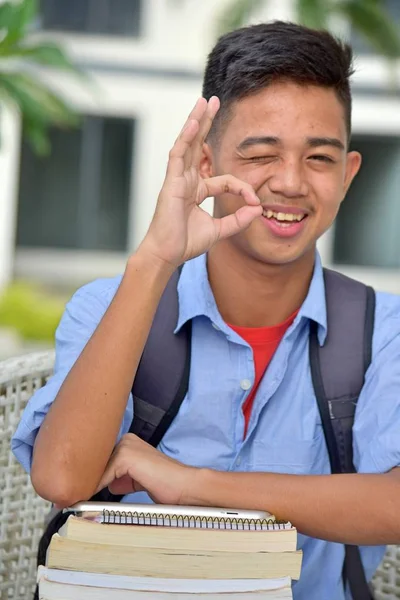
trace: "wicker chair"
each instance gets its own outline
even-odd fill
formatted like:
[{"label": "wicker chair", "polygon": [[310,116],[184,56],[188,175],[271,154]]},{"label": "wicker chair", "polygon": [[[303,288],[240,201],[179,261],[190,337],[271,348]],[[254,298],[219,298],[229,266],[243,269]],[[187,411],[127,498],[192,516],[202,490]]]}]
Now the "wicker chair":
[{"label": "wicker chair", "polygon": [[0,362],[0,599],[29,600],[33,597],[36,575],[36,556],[38,543],[42,533],[45,519],[50,510],[51,505],[36,495],[31,485],[29,476],[23,470],[10,451],[10,441],[21,417],[22,412],[30,396],[46,382],[52,371],[54,359],[54,352],[42,352]]},{"label": "wicker chair", "polygon": [[[50,504],[37,496],[31,486],[30,479],[10,452],[10,439],[17,426],[24,408],[31,395],[45,383],[52,371],[54,359],[54,351],[49,351],[25,356],[0,362],[0,545],[0,599],[29,600],[35,587],[37,546],[43,530],[45,519],[50,510]],[[375,600],[400,600],[400,547],[390,546],[374,578]]]}]

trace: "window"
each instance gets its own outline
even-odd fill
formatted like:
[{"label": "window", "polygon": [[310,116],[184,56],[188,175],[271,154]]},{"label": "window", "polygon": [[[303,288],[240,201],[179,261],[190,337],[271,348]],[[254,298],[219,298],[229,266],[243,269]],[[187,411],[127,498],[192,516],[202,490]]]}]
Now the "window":
[{"label": "window", "polygon": [[23,144],[21,156],[17,245],[25,247],[44,247],[97,250],[125,251],[127,247],[127,231],[132,163],[132,141],[135,123],[129,119],[86,117],[81,129],[66,131],[54,128],[51,132],[52,153],[49,157],[40,158],[33,154],[28,145]]},{"label": "window", "polygon": [[138,36],[140,33],[142,0],[41,0],[41,25],[44,30],[51,30],[109,35],[132,36]]},{"label": "window", "polygon": [[340,264],[352,264],[364,266],[387,268],[400,268],[400,237],[398,229],[400,218],[400,137],[355,136],[351,147],[360,151],[363,156],[363,163],[360,171],[355,179],[341,208],[336,222],[334,246],[334,262]]},{"label": "window", "polygon": [[[357,32],[353,31],[351,35],[351,44],[356,55],[365,54],[370,54],[375,52],[374,48],[371,45],[366,39]],[[390,17],[392,18],[393,22],[398,23],[400,28],[400,0],[383,0],[381,3],[386,10]]]}]

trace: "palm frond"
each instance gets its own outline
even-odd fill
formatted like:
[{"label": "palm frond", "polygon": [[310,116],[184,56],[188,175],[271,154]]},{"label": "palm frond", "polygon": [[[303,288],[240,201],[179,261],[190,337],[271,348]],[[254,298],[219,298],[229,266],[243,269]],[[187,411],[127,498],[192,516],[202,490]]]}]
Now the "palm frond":
[{"label": "palm frond", "polygon": [[79,121],[78,117],[71,108],[65,102],[46,86],[34,80],[30,74],[18,72],[9,72],[0,74],[0,95],[17,106],[22,116],[26,135],[35,150],[40,154],[47,151],[49,147],[46,143],[48,127],[52,124],[63,127],[76,126]]},{"label": "palm frond", "polygon": [[20,44],[4,48],[0,45],[0,59],[9,60],[20,59],[24,62],[60,70],[69,71],[75,75],[79,76],[88,82],[88,74],[77,66],[72,61],[67,55],[56,43],[47,42],[23,42]]},{"label": "palm frond", "polygon": [[5,2],[0,5],[0,40],[4,39],[8,28],[12,22],[14,11],[15,10],[14,5],[9,2]]},{"label": "palm frond", "polygon": [[31,118],[24,114],[23,124],[24,134],[27,140],[29,140],[30,145],[33,150],[38,156],[45,157],[49,155],[51,151],[51,145],[49,139],[48,131],[49,125],[47,124],[43,124],[35,118]]},{"label": "palm frond", "polygon": [[33,21],[38,9],[37,0],[22,0],[18,2],[6,2],[1,6],[0,17],[0,31],[6,32],[5,33],[0,41],[2,48],[9,47],[18,42],[25,36],[28,25]]},{"label": "palm frond", "polygon": [[3,2],[0,6],[0,100],[11,102],[19,108],[23,122],[23,133],[36,153],[45,154],[50,150],[48,130],[51,125],[66,127],[75,126],[79,120],[74,110],[35,73],[28,69],[31,65],[69,71],[75,75],[80,75],[87,80],[86,74],[77,68],[60,47],[53,43],[32,40],[28,35],[29,26],[36,16],[38,7],[38,0],[17,0]]},{"label": "palm frond", "polygon": [[348,21],[354,30],[358,32],[378,53],[390,59],[400,58],[400,35],[398,26],[394,24],[380,0],[341,0],[332,4],[332,10],[344,16]]}]

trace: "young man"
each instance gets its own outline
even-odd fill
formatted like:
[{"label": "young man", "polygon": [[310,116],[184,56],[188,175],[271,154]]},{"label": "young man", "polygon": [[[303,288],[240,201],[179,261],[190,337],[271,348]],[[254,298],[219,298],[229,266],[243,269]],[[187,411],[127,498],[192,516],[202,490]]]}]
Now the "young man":
[{"label": "young man", "polygon": [[[349,152],[351,50],[328,35],[291,24],[275,23],[241,29],[222,38],[211,53],[205,73],[203,95],[194,108],[171,151],[165,180],[150,227],[138,250],[129,258],[123,278],[95,281],[77,292],[69,304],[57,332],[57,358],[54,378],[32,398],[13,441],[14,452],[28,470],[38,494],[62,506],[90,497],[104,485],[132,500],[130,493],[145,490],[159,502],[218,505],[267,510],[297,525],[304,554],[302,578],[294,587],[295,600],[343,600],[342,572],[345,543],[366,545],[361,551],[368,579],[383,557],[383,544],[400,542],[400,360],[400,301],[396,296],[377,294],[372,359],[358,403],[353,430],[356,474],[332,475],[311,379],[308,349],[310,321],[316,322],[321,346],[328,335],[323,272],[315,242],[331,225],[362,160],[358,152]],[[128,432],[133,415],[131,387],[159,300],[172,273],[185,262],[179,282],[179,314],[176,330],[192,320],[192,347],[189,389],[178,414],[156,450]],[[200,203],[208,196],[216,197],[213,218],[200,209]]]}]

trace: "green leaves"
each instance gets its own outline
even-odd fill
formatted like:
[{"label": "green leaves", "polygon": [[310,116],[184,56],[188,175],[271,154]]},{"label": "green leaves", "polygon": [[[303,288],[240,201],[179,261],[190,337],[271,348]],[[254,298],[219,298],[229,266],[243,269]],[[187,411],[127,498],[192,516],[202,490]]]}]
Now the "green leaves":
[{"label": "green leaves", "polygon": [[31,76],[24,73],[5,73],[0,75],[0,93],[18,105],[22,115],[26,133],[35,151],[40,154],[46,154],[49,150],[47,138],[47,130],[50,124],[54,124],[62,127],[69,126],[77,126],[78,118],[70,108],[53,92],[39,82],[35,81]]},{"label": "green leaves", "polygon": [[385,8],[383,0],[297,0],[297,9],[298,21],[307,26],[318,29],[328,28],[330,15],[336,14],[344,17],[352,29],[357,32],[380,54],[391,59],[400,57],[400,28],[393,23]]},{"label": "green leaves", "polygon": [[16,52],[25,58],[34,62],[48,66],[61,69],[74,70],[75,68],[71,62],[60,48],[54,43],[40,43],[32,46],[28,45],[20,47]]},{"label": "green leaves", "polygon": [[296,6],[297,16],[297,21],[305,26],[316,29],[323,29],[327,28],[327,20],[328,14],[327,7],[327,3],[322,0],[297,0]]},{"label": "green leaves", "polygon": [[253,14],[264,4],[266,0],[234,0],[229,3],[227,8],[221,13],[217,20],[217,31],[219,35],[223,34],[238,28],[246,24]]},{"label": "green leaves", "polygon": [[32,72],[32,66],[37,66],[68,71],[76,75],[84,75],[74,65],[61,48],[52,42],[43,41],[31,41],[27,35],[28,29],[37,14],[37,0],[22,0],[15,2],[8,1],[0,4],[0,102],[6,100],[17,105],[23,118],[24,134],[28,139],[33,149],[40,154],[47,154],[50,150],[48,138],[48,128],[52,125],[64,127],[76,126],[79,120],[76,114],[59,96],[40,80],[40,70],[37,75]]},{"label": "green leaves", "polygon": [[[14,12],[14,6],[9,2],[5,2],[0,5],[0,32],[8,29],[12,20]],[[4,38],[4,33],[3,36]]]},{"label": "green leaves", "polygon": [[383,6],[381,0],[340,0],[332,5],[333,11],[338,13],[344,15],[355,31],[361,34],[378,53],[390,59],[400,58],[400,37],[399,28],[390,18]]},{"label": "green leaves", "polygon": [[33,340],[51,342],[54,340],[54,334],[64,309],[65,302],[64,298],[53,293],[50,294],[40,287],[27,281],[15,281],[4,290],[0,296],[0,326],[10,327],[19,333],[21,337],[27,340]]},{"label": "green leaves", "polygon": [[73,63],[57,44],[49,42],[25,43],[7,48],[3,49],[0,41],[0,59],[22,59],[27,62],[55,69],[70,71],[75,75],[79,75],[87,81],[87,75],[76,66]]},{"label": "green leaves", "polygon": [[5,2],[2,6],[0,12],[0,31],[5,29],[6,33],[1,42],[2,47],[10,46],[18,42],[25,36],[27,27],[33,20],[37,12],[37,0],[23,0],[19,2]]}]

